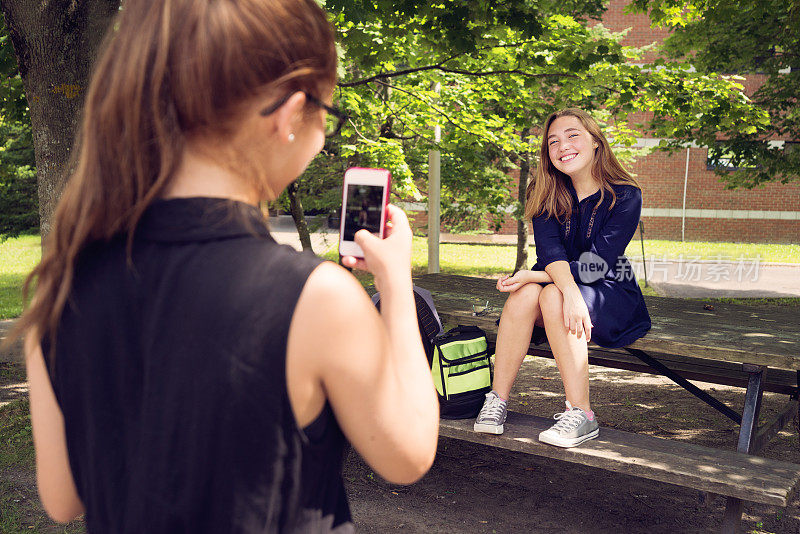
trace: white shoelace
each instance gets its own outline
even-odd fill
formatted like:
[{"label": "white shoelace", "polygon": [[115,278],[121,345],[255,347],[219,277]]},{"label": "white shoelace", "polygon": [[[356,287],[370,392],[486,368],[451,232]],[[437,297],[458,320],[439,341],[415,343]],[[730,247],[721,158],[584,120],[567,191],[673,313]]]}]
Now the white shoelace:
[{"label": "white shoelace", "polygon": [[573,406],[572,408],[562,413],[556,414],[552,417],[558,422],[551,429],[557,432],[567,432],[576,429],[583,421],[585,417],[583,410]]},{"label": "white shoelace", "polygon": [[487,400],[481,410],[478,419],[481,420],[500,420],[502,416],[505,404],[498,396],[492,395],[490,399],[487,395]]}]

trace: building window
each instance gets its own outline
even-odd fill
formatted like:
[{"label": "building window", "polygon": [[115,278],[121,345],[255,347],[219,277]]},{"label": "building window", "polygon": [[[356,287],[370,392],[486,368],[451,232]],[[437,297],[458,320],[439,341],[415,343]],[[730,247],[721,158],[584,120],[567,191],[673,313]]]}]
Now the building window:
[{"label": "building window", "polygon": [[713,170],[720,169],[733,171],[734,170],[746,168],[756,168],[758,165],[750,164],[743,164],[740,162],[736,162],[736,158],[734,153],[728,150],[720,144],[717,144],[708,148],[707,159],[707,170]]}]

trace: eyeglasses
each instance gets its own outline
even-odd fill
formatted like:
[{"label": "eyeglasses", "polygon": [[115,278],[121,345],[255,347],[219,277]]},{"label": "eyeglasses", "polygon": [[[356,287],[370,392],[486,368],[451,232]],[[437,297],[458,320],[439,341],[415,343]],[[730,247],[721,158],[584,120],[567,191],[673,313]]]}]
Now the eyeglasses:
[{"label": "eyeglasses", "polygon": [[[345,121],[349,120],[349,116],[343,111],[328,105],[304,91],[307,101],[325,110],[326,111],[325,130],[325,137],[333,137],[339,133]],[[273,113],[286,103],[292,94],[288,94],[267,108],[259,113],[263,116],[267,116]]]}]

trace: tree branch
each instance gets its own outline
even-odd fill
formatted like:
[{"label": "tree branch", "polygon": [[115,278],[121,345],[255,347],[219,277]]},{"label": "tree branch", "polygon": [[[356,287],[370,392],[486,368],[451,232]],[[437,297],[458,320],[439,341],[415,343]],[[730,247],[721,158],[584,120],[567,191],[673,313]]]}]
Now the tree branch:
[{"label": "tree branch", "polygon": [[[434,145],[438,144],[434,140],[422,133],[407,125],[407,124],[392,108],[388,101],[384,101],[384,105],[391,115],[397,119],[401,123],[403,128],[412,131],[415,135],[411,137],[398,137],[402,140],[408,140],[417,138],[421,138]],[[379,93],[370,87],[369,88],[376,97],[376,98],[380,98]],[[401,109],[401,110],[408,106],[408,104]]]},{"label": "tree branch", "polygon": [[412,92],[402,88],[394,86],[379,80],[375,80],[380,84],[405,93],[415,98],[424,102],[429,105],[431,109],[443,117],[448,122],[456,128],[476,137],[480,138],[496,148],[503,153],[508,155],[517,154],[512,151],[508,151],[490,139],[484,136],[465,128],[453,120],[447,113],[433,105],[431,101],[420,96]]},{"label": "tree branch", "polygon": [[[523,75],[538,77],[547,75],[534,75],[517,70],[505,71],[472,72],[464,70],[453,69],[451,70],[444,66],[446,63],[468,54],[467,52],[461,52],[439,62],[431,65],[398,70],[393,72],[380,74],[359,80],[348,82],[339,82],[338,87],[352,87],[367,84],[376,81],[423,71],[434,70],[439,70],[445,72],[464,74],[478,76],[482,76],[505,73],[517,73]],[[521,42],[487,46],[476,49],[479,51],[502,48],[518,48],[523,45],[536,40],[526,40]]]},{"label": "tree branch", "polygon": [[384,79],[410,74],[417,72],[439,69],[442,69],[442,63],[438,64],[400,70],[388,73],[383,73],[359,80],[348,82],[339,82],[338,87],[353,87],[367,84]]},{"label": "tree branch", "polygon": [[546,78],[550,77],[565,78],[579,78],[578,75],[566,73],[532,73],[517,69],[512,69],[488,71],[473,71],[462,69],[454,69],[446,67],[441,63],[431,65],[378,74],[367,78],[350,82],[340,82],[338,87],[353,87],[396,77],[424,71],[435,70],[447,73],[461,74],[469,76],[480,77],[504,74],[516,74],[530,78]]}]

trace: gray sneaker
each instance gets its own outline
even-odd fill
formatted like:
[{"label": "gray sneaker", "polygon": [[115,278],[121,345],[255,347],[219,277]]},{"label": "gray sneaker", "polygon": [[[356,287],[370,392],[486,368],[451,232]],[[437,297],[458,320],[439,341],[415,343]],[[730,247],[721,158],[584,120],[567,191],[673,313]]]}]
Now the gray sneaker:
[{"label": "gray sneaker", "polygon": [[474,424],[474,431],[493,434],[502,434],[504,430],[503,425],[506,419],[507,411],[507,401],[503,400],[493,391],[486,394],[486,399],[482,408]]},{"label": "gray sneaker", "polygon": [[553,415],[557,422],[552,427],[544,431],[539,434],[539,441],[545,443],[561,447],[573,447],[588,440],[596,438],[599,434],[599,425],[596,417],[590,421],[584,411],[577,407],[573,407],[567,400],[566,404],[567,408],[565,412]]}]

